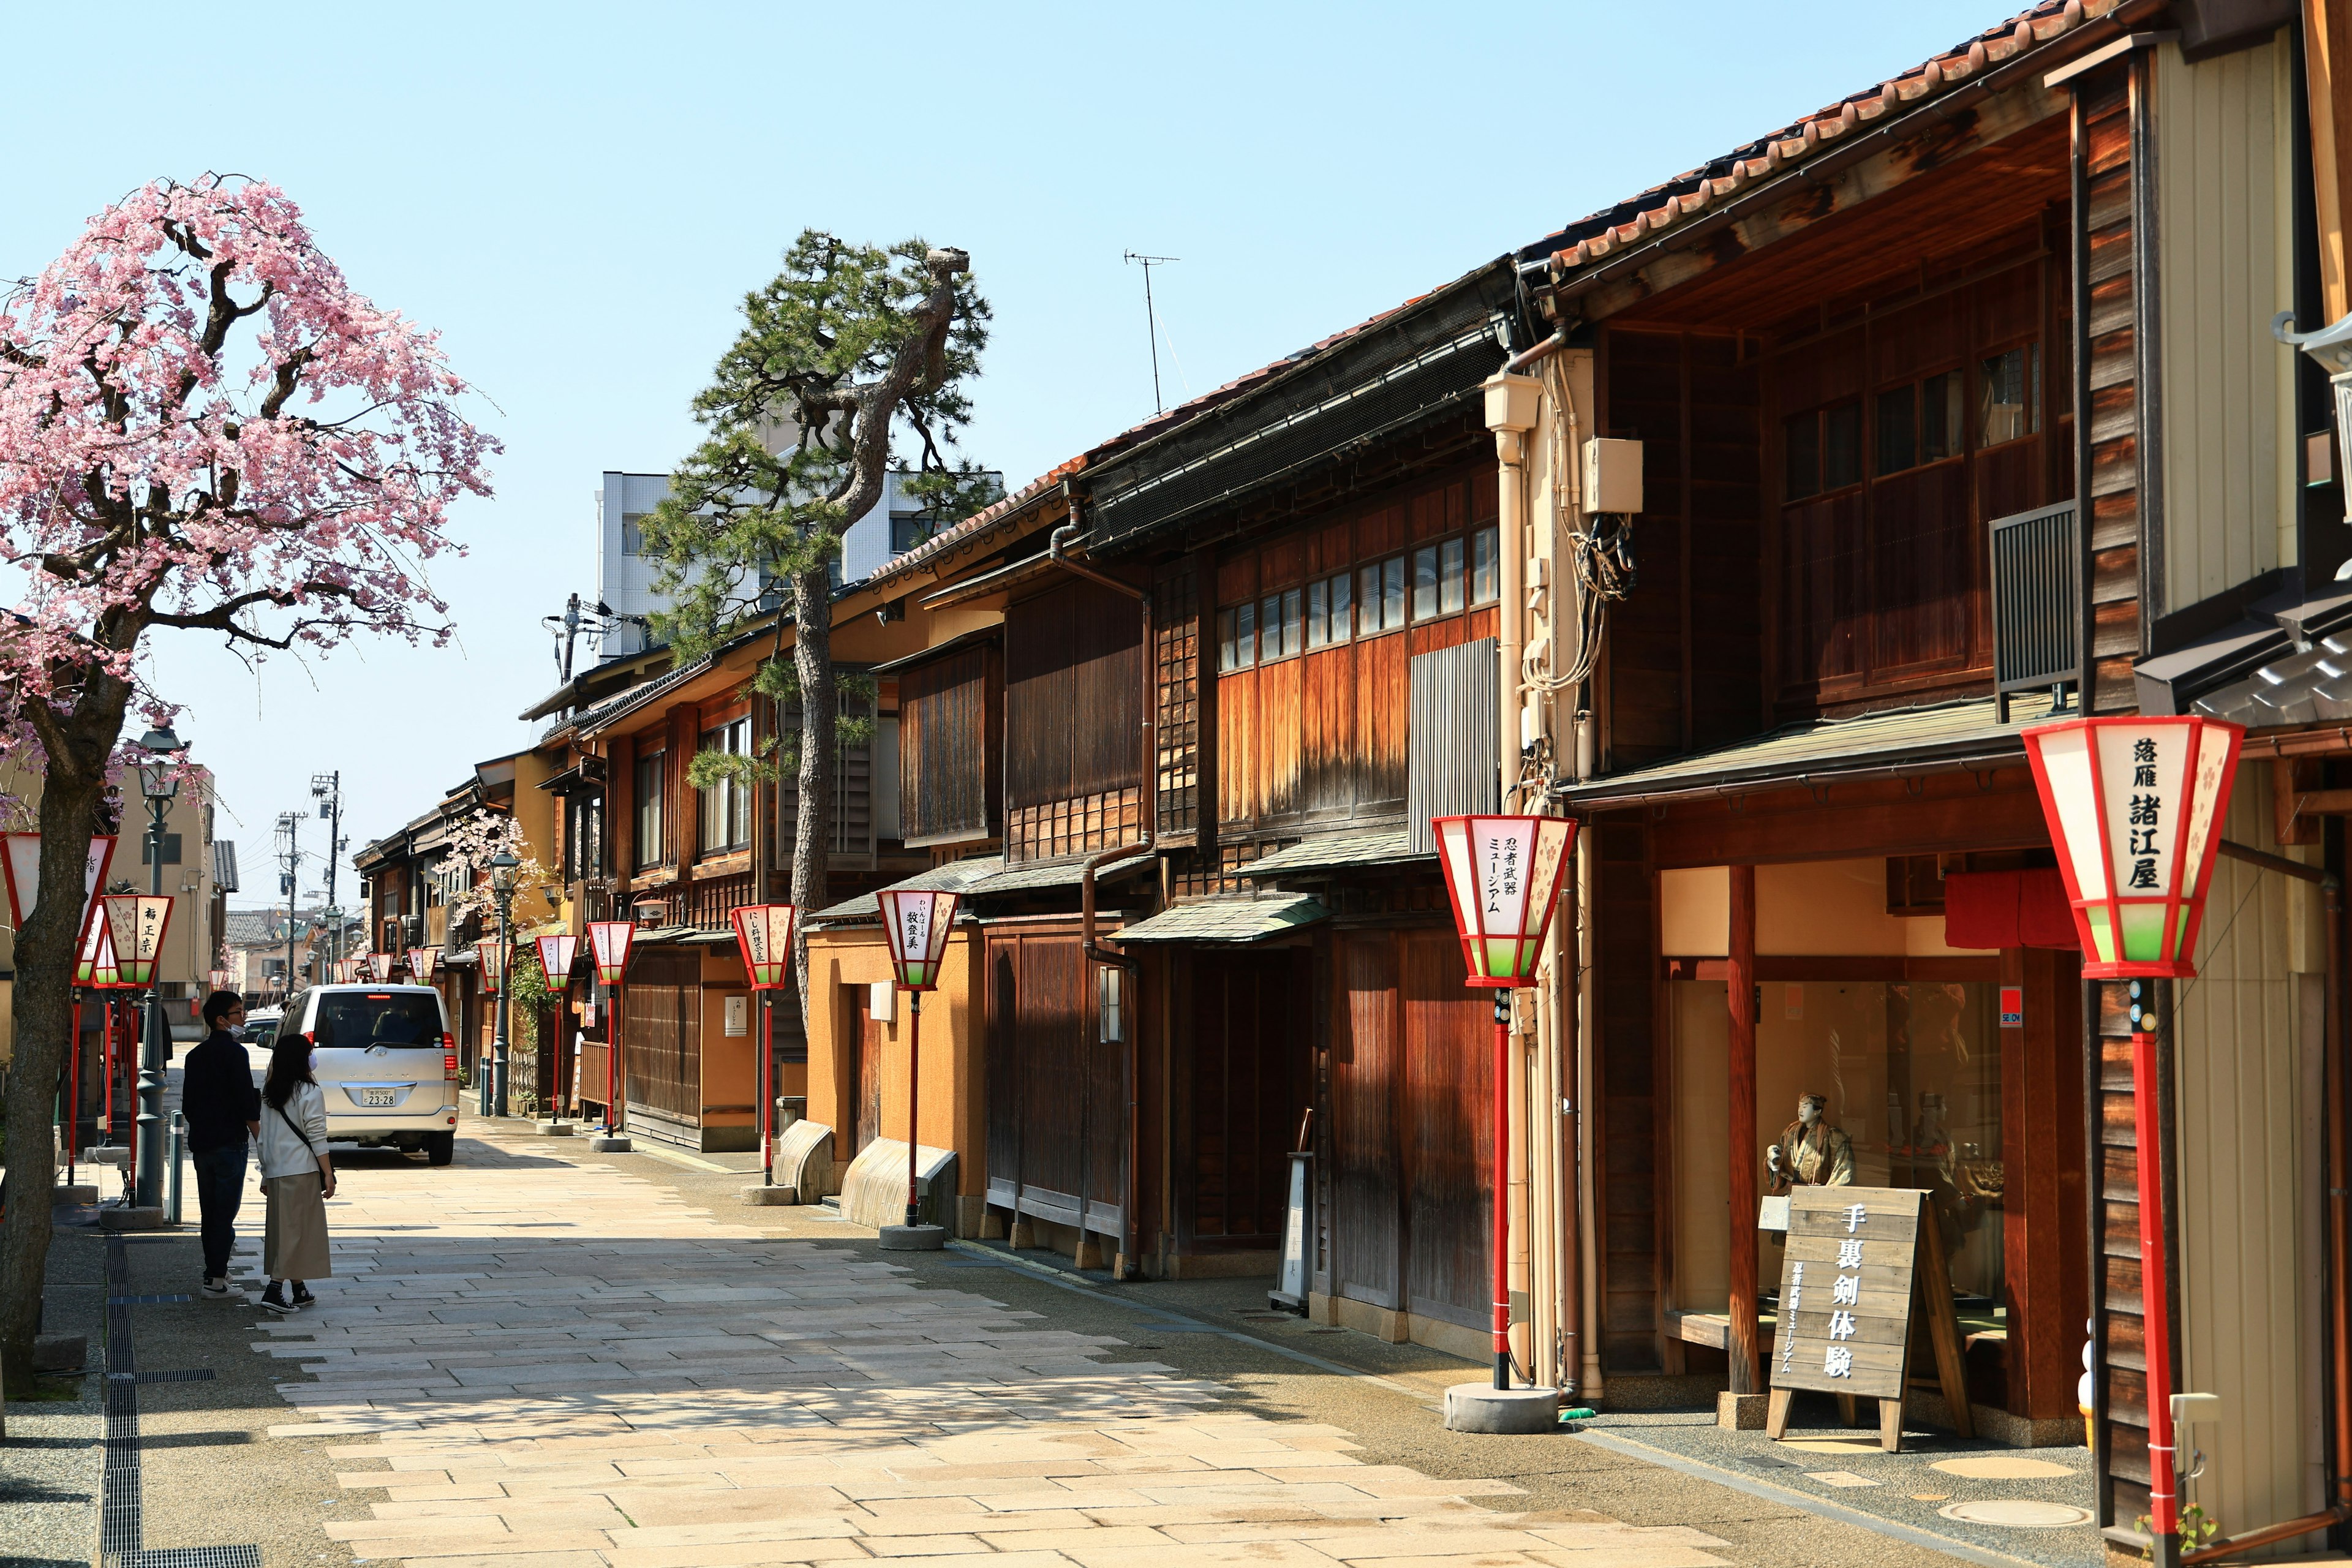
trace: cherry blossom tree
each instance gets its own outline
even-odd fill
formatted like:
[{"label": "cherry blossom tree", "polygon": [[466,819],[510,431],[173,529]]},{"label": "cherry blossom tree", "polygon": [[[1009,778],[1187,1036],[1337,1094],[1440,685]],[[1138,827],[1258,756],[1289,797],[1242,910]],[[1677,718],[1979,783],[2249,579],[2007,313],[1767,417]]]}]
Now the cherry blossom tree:
[{"label": "cherry blossom tree", "polygon": [[460,496],[489,494],[486,460],[499,447],[459,411],[468,387],[448,369],[434,334],[353,290],[281,190],[258,181],[207,175],[188,184],[159,179],[100,212],[56,262],[0,297],[0,762],[41,777],[39,891],[16,943],[16,1039],[7,1089],[5,1221],[0,1235],[0,1356],[12,1386],[26,1380],[48,1241],[47,1143],[66,1038],[86,838],[106,822],[108,773],[126,761],[125,716],[165,722],[175,708],[158,679],[151,631],[207,633],[257,660],[278,651],[320,655],[365,632],[439,643],[451,629],[424,567],[448,548],[448,510]]},{"label": "cherry blossom tree", "polygon": [[556,879],[529,853],[527,837],[520,821],[509,813],[481,805],[452,826],[441,870],[457,874],[450,879],[457,889],[448,899],[448,914],[453,921],[467,913],[493,911],[496,899],[488,880],[491,861],[502,852],[514,857],[520,863],[512,884],[516,899],[515,914],[519,921],[525,913],[522,901],[529,893],[547,891],[558,886]]}]

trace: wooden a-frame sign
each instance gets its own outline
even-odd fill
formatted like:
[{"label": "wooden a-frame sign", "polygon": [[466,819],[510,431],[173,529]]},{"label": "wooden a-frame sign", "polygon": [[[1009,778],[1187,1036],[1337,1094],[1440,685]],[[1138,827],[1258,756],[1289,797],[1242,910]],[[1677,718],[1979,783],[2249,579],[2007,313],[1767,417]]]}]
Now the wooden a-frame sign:
[{"label": "wooden a-frame sign", "polygon": [[1904,1400],[1917,1328],[1926,1329],[1940,1385],[1959,1436],[1973,1437],[1972,1414],[1967,1396],[1961,1342],[1941,1233],[1927,1207],[1927,1194],[1918,1189],[1806,1185],[1791,1192],[1775,1341],[1771,1351],[1767,1436],[1776,1441],[1784,1436],[1795,1392],[1804,1390],[1837,1394],[1846,1425],[1853,1425],[1855,1397],[1877,1399],[1881,1445],[1888,1453],[1900,1450]]}]

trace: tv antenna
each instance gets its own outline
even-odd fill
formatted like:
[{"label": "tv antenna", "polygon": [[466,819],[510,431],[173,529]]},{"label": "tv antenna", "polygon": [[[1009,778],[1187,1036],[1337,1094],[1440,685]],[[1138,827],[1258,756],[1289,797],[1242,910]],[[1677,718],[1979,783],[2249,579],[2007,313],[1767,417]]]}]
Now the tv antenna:
[{"label": "tv antenna", "polygon": [[1153,267],[1180,261],[1179,257],[1153,256],[1129,251],[1124,253],[1124,262],[1141,265],[1144,273],[1148,323],[1151,340],[1151,360],[1156,414],[1164,413],[1157,356],[1158,332],[1153,301],[1150,273]]}]

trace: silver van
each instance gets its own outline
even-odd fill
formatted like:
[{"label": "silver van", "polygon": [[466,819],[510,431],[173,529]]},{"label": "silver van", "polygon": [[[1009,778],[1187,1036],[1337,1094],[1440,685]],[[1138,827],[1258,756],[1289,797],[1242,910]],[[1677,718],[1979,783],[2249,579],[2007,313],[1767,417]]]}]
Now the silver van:
[{"label": "silver van", "polygon": [[289,1002],[281,1029],[307,1037],[315,1053],[313,1075],[324,1093],[330,1141],[425,1152],[432,1166],[452,1163],[459,1099],[457,1056],[437,989],[420,985],[331,984],[312,987]]}]

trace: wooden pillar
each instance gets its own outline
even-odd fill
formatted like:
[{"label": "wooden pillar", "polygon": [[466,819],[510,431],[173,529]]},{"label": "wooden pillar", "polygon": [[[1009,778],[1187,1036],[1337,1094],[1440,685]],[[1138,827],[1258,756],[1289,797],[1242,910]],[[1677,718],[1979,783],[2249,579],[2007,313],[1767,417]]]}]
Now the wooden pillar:
[{"label": "wooden pillar", "polygon": [[1756,873],[1752,864],[1729,868],[1729,931],[1727,994],[1729,1015],[1729,1290],[1727,1350],[1731,1394],[1762,1394],[1758,1328],[1758,1213],[1756,1016],[1755,992]]},{"label": "wooden pillar", "polygon": [[2089,1246],[2083,1221],[2088,1201],[2081,989],[2077,957],[2063,951],[2011,949],[2001,954],[2001,985],[2021,991],[2022,1025],[2000,1029],[2003,1159],[2010,1175],[2003,1199],[2003,1258],[2009,1310],[2006,1357],[2007,1409],[2031,1418],[2063,1418],[2075,1415],[2085,1320],[2089,1311]]}]

